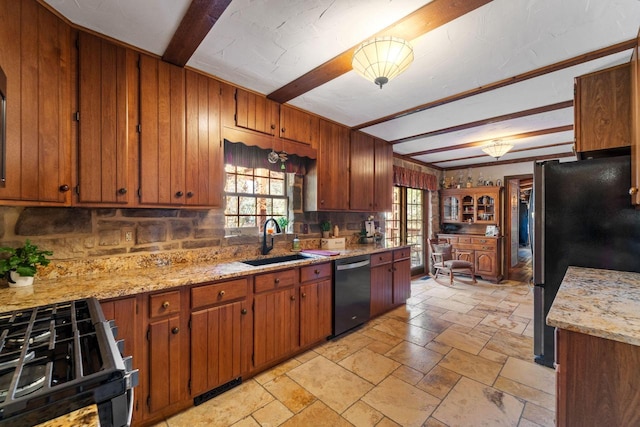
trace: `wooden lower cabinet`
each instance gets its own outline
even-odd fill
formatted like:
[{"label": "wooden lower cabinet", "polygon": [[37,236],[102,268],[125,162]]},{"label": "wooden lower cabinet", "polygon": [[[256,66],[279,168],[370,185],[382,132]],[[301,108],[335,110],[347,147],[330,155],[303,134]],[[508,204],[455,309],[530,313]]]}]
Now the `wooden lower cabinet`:
[{"label": "wooden lower cabinet", "polygon": [[290,354],[298,345],[298,335],[299,331],[298,314],[297,288],[291,287],[287,289],[269,292],[254,296],[254,355],[253,359],[255,368],[261,366]]},{"label": "wooden lower cabinet", "polygon": [[393,262],[393,302],[394,306],[405,304],[406,300],[410,297],[411,289],[411,277],[410,262],[409,258]]},{"label": "wooden lower cabinet", "polygon": [[474,264],[476,276],[480,276],[484,279],[498,283],[502,278],[502,249],[503,237],[495,237],[478,235],[448,234],[439,234],[438,237],[442,239],[446,239],[453,247],[455,259],[468,261]]},{"label": "wooden lower cabinet", "polygon": [[371,276],[371,291],[370,316],[373,317],[381,314],[387,311],[393,307],[393,269],[391,261],[384,264],[380,264],[372,267],[370,272]]},{"label": "wooden lower cabinet", "polygon": [[625,343],[561,329],[556,329],[556,405],[556,425],[560,427],[571,426],[581,427],[594,426],[640,426],[640,390],[638,386],[640,382],[640,347]]},{"label": "wooden lower cabinet", "polygon": [[329,279],[300,286],[300,346],[304,347],[326,338],[331,335],[332,329],[332,285],[330,277]]},{"label": "wooden lower cabinet", "polygon": [[410,253],[410,248],[402,248],[404,249],[391,250],[371,255],[371,291],[370,314],[373,317],[383,313],[399,305],[404,304],[410,295],[411,278],[410,261],[409,257]]}]

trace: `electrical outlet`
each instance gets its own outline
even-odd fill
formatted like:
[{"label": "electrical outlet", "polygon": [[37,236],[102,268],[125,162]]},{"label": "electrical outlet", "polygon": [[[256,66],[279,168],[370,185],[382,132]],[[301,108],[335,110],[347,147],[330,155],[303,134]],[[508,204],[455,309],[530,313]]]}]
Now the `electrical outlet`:
[{"label": "electrical outlet", "polygon": [[122,239],[125,243],[129,243],[133,242],[135,237],[134,230],[135,229],[129,228],[126,228],[122,229]]},{"label": "electrical outlet", "polygon": [[302,224],[302,234],[308,234],[309,232],[308,224],[307,223],[303,223],[305,224]]}]

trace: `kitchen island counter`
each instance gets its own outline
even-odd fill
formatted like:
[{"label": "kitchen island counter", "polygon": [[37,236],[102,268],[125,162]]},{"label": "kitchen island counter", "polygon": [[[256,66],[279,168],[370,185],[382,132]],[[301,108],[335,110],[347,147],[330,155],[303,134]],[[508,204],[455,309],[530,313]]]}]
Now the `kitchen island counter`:
[{"label": "kitchen island counter", "polygon": [[546,320],[548,325],[559,328],[588,335],[640,346],[640,273],[626,272],[569,266]]},{"label": "kitchen island counter", "polygon": [[[126,269],[106,268],[95,273],[51,278],[37,278],[33,286],[22,288],[10,288],[4,284],[0,289],[0,312],[4,312],[70,300],[92,297],[103,300],[191,285],[229,279],[288,268],[292,268],[335,260],[356,255],[369,254],[400,248],[409,247],[404,245],[395,247],[382,247],[374,245],[359,245],[350,247],[334,256],[320,256],[311,254],[308,259],[285,262],[255,267],[243,263],[247,258],[236,260],[202,261],[166,264],[163,259],[154,259],[147,268]],[[293,252],[279,253],[273,252],[270,256],[288,255]]]}]

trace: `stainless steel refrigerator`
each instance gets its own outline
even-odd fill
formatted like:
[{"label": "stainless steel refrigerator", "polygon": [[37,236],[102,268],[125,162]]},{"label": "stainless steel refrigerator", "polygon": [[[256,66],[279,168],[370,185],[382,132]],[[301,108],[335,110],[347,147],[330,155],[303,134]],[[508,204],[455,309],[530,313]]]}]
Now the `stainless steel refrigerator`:
[{"label": "stainless steel refrigerator", "polygon": [[536,164],[534,168],[533,217],[530,222],[533,226],[534,312],[534,353],[536,362],[551,367],[554,362],[554,330],[544,322],[569,265],[605,269],[640,272],[640,211],[633,208],[628,191],[631,183],[630,174],[630,156],[619,156],[566,163],[550,162]]}]

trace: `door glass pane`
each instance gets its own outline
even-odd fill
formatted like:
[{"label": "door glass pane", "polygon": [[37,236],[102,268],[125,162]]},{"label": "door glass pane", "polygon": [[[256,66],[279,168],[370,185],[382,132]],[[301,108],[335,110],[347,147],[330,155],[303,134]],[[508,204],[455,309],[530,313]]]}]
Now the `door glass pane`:
[{"label": "door glass pane", "polygon": [[394,187],[393,192],[392,211],[385,213],[385,239],[388,246],[397,246],[401,244],[401,187]]},{"label": "door glass pane", "polygon": [[407,188],[406,221],[407,244],[412,245],[411,250],[411,267],[416,268],[424,265],[424,252],[423,243],[424,239],[423,226],[423,191],[417,189]]}]

